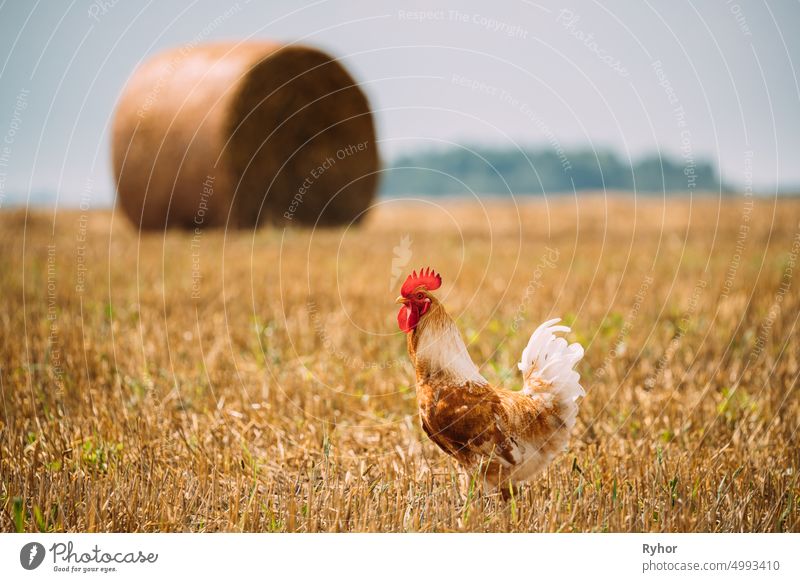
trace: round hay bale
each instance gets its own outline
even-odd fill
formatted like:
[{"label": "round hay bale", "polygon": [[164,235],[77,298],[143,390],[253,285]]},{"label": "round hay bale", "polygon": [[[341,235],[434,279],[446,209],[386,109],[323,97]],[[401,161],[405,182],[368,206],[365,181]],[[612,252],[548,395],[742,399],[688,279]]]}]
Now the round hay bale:
[{"label": "round hay bale", "polygon": [[374,126],[367,99],[346,70],[324,52],[308,47],[261,42],[209,44],[184,47],[161,53],[137,69],[126,85],[118,103],[113,126],[112,153],[119,204],[130,219],[142,229],[163,229],[168,226],[191,228],[202,226],[252,227],[266,223],[340,224],[359,219],[374,197],[378,166]]}]

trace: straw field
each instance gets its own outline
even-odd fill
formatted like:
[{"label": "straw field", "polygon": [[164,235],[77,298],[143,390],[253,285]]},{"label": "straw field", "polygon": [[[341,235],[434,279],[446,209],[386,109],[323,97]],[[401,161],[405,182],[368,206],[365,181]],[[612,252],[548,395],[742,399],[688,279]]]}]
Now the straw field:
[{"label": "straw field", "polygon": [[[349,228],[174,231],[139,235],[119,213],[100,211],[3,211],[0,221],[0,531],[691,531],[800,531],[799,337],[800,200],[676,199],[589,196],[517,201],[381,201],[362,224]],[[485,490],[428,441],[418,423],[412,371],[396,321],[395,295],[408,270],[430,265],[443,274],[440,296],[457,319],[473,357],[489,380],[513,390],[521,385],[515,365],[532,329],[550,316],[564,316],[588,351],[579,368],[587,391],[569,447],[540,478],[507,502]]]}]

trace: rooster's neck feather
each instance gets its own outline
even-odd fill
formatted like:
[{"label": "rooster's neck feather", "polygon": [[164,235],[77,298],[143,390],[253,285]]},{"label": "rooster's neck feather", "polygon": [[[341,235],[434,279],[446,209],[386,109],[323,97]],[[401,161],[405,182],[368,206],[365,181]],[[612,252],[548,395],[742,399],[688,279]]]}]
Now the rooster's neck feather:
[{"label": "rooster's neck feather", "polygon": [[460,385],[470,383],[485,384],[487,383],[470,357],[456,324],[439,302],[435,300],[410,336],[408,342],[409,353],[415,365],[418,380],[424,382],[432,380],[444,380],[455,385]]}]

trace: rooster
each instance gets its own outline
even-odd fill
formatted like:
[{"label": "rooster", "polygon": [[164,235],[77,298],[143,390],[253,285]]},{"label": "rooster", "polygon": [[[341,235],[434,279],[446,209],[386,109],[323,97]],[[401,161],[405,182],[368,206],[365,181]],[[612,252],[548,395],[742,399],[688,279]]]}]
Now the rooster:
[{"label": "rooster", "polygon": [[585,394],[574,367],[584,354],[581,344],[570,343],[554,334],[571,331],[556,318],[545,322],[534,331],[518,365],[523,377],[523,389],[517,392],[494,387],[482,376],[470,356],[454,321],[433,293],[442,283],[441,276],[429,268],[408,276],[396,301],[402,305],[397,318],[400,329],[407,334],[407,350],[415,369],[419,412],[423,430],[439,448],[453,457],[468,471],[478,470],[489,486],[499,489],[505,499],[511,487],[530,480],[546,467],[566,446],[577,415],[577,399]]}]

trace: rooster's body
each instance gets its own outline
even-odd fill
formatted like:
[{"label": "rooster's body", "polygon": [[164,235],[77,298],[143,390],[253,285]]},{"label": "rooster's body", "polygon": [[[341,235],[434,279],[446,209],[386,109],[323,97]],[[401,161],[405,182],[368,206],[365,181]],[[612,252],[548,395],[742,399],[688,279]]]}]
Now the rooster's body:
[{"label": "rooster's body", "polygon": [[578,343],[570,344],[553,333],[570,331],[568,327],[556,325],[559,319],[548,321],[533,333],[519,365],[524,380],[523,391],[515,392],[494,387],[482,376],[470,357],[455,323],[431,292],[440,285],[440,277],[424,270],[419,277],[415,274],[408,280],[398,301],[405,304],[398,317],[401,329],[407,332],[408,353],[416,369],[417,393],[422,427],[431,440],[468,470],[479,469],[488,483],[506,492],[508,485],[529,480],[542,470],[566,445],[577,414],[576,399],[585,393],[573,368],[583,355],[583,350]]}]

